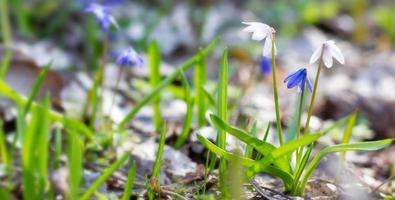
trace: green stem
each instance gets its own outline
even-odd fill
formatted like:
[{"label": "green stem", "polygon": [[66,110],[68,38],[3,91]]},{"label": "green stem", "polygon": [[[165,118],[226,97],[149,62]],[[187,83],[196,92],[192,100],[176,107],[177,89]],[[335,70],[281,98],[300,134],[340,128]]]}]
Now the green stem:
[{"label": "green stem", "polygon": [[8,70],[12,55],[12,51],[8,48],[11,43],[12,39],[11,34],[11,30],[9,17],[7,1],[9,0],[0,0],[0,10],[1,26],[3,43],[6,48],[5,52],[3,56],[3,60],[1,61],[0,76],[1,79],[5,79],[4,78]]},{"label": "green stem", "polygon": [[318,87],[318,83],[320,75],[320,72],[323,65],[323,53],[325,49],[322,49],[320,58],[319,65],[316,76],[312,93],[312,95],[309,107],[308,114],[306,122],[304,129],[304,131],[303,135],[306,135],[308,132],[309,127],[310,119],[311,118],[314,105],[316,94],[317,89]]},{"label": "green stem", "polygon": [[0,6],[1,24],[3,41],[6,46],[10,44],[12,39],[11,36],[11,32],[9,16],[7,1],[8,0],[0,0]]},{"label": "green stem", "polygon": [[278,133],[278,135],[280,146],[283,144],[283,137],[282,133],[281,120],[279,107],[278,94],[277,84],[276,73],[276,69],[275,50],[275,35],[273,32],[272,39],[272,71],[273,87],[275,106],[276,118],[276,122]]},{"label": "green stem", "polygon": [[[297,127],[296,132],[297,130],[296,139],[297,141],[300,137],[301,120],[303,109],[304,98],[306,86],[305,87],[306,81],[306,77],[303,81],[304,88],[302,90],[300,97],[299,107],[298,110],[298,118]],[[298,148],[296,152],[296,163],[299,163],[302,151],[303,151],[303,148]]]}]

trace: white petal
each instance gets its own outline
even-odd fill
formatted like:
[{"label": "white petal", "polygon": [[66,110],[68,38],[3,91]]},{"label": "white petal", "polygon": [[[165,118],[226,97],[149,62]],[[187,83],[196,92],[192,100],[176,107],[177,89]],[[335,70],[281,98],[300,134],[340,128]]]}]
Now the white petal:
[{"label": "white petal", "polygon": [[252,40],[260,41],[264,39],[267,35],[263,32],[259,31],[254,31],[256,32],[253,32],[252,36]]},{"label": "white petal", "polygon": [[312,64],[318,60],[321,55],[322,47],[321,45],[321,47],[316,49],[313,53],[310,59],[309,63]]},{"label": "white petal", "polygon": [[272,57],[272,41],[270,37],[267,37],[264,44],[263,51],[262,55],[267,57],[270,58]]},{"label": "white petal", "polygon": [[333,64],[333,61],[331,53],[327,50],[329,49],[325,49],[324,51],[323,58],[324,64],[327,68],[331,68]]},{"label": "white petal", "polygon": [[332,55],[339,63],[344,64],[345,62],[344,57],[339,48],[333,43],[332,44],[328,44],[328,48]]}]

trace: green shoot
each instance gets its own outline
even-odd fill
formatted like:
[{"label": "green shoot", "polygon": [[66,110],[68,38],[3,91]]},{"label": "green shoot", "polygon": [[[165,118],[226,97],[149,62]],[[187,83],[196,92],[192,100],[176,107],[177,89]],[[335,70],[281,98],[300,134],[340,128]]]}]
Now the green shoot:
[{"label": "green shoot", "polygon": [[135,178],[136,176],[137,170],[137,166],[135,161],[133,161],[128,173],[127,180],[126,185],[125,183],[125,188],[124,193],[122,199],[123,200],[129,200],[130,198],[134,183]]},{"label": "green shoot", "polygon": [[206,59],[201,49],[198,54],[199,56],[195,65],[194,72],[194,76],[195,96],[195,100],[197,107],[197,115],[198,127],[203,127],[206,123],[205,112],[206,114],[206,100],[204,97],[204,93],[203,89],[206,83],[207,78],[206,69]]},{"label": "green shoot", "polygon": [[[87,127],[83,123],[54,111],[50,110],[49,112],[49,116],[53,121],[57,121],[64,124],[65,126],[70,128],[74,128],[78,131],[83,133],[89,137],[91,137],[93,134],[92,130]],[[19,105],[26,106],[28,100],[23,96],[14,90],[6,83],[2,80],[0,80],[0,94],[2,94],[9,98],[15,102]],[[37,107],[41,107],[41,106],[34,102],[32,102],[31,107],[32,109],[36,109]]]},{"label": "green shoot", "polygon": [[349,144],[340,144],[328,147],[324,149],[319,152],[318,153],[311,162],[303,174],[303,177],[300,184],[296,189],[294,192],[295,195],[302,195],[304,194],[304,190],[308,180],[314,170],[318,165],[321,159],[326,155],[330,153],[338,152],[353,151],[373,151],[381,149],[386,147],[390,145],[393,141],[393,139],[384,139],[386,140],[381,140],[369,142],[361,142]]},{"label": "green shoot", "polygon": [[12,50],[8,49],[12,39],[11,29],[9,15],[9,9],[7,4],[8,0],[0,0],[0,14],[1,22],[0,20],[2,33],[3,42],[5,45],[7,49],[2,60],[0,68],[0,78],[3,80],[8,70],[12,55]]},{"label": "green shoot", "polygon": [[[191,67],[192,67],[199,55],[195,55],[195,56],[189,59],[182,64],[170,75],[166,78],[161,81],[157,86],[138,103],[134,106],[132,110],[128,113],[120,123],[118,126],[118,129],[122,129],[130,120],[132,120],[142,107],[149,102],[164,88],[172,83],[176,78],[180,76],[181,73],[186,71],[187,70]],[[208,55],[213,49],[217,44],[219,41],[218,37],[212,41],[206,48],[202,50],[203,55]]]},{"label": "green shoot", "polygon": [[[150,80],[150,84],[152,88],[154,88],[159,84],[161,79],[160,68],[161,59],[160,55],[160,51],[158,46],[156,42],[155,41],[150,44],[149,50],[148,48],[148,53]],[[153,119],[156,130],[160,129],[161,122],[162,120],[160,106],[160,92],[159,92],[154,96],[152,98],[152,104],[154,113],[153,115]]]},{"label": "green shoot", "polygon": [[[218,82],[219,89],[219,93],[217,103],[218,103],[217,108],[219,118],[224,121],[227,121],[227,111],[228,107],[227,98],[228,74],[228,65],[227,50],[225,50],[222,57],[222,63],[220,64]],[[220,162],[219,169],[219,173],[220,177],[219,178],[221,191],[223,198],[228,198],[228,191],[226,185],[226,164],[225,160],[221,159]],[[218,131],[217,140],[217,144],[220,148],[225,149],[226,147],[226,133],[223,129],[219,129]]]},{"label": "green shoot", "polygon": [[4,121],[0,120],[0,152],[1,160],[5,167],[7,171],[8,172],[11,166],[9,155],[10,156],[8,149],[6,145],[6,140],[4,131],[3,122]]},{"label": "green shoot", "polygon": [[[346,127],[344,131],[342,142],[342,144],[346,144],[349,143],[351,136],[354,125],[355,126],[357,119],[357,112],[353,112],[350,117],[347,123]],[[346,153],[347,152],[342,152],[341,155],[341,157],[344,161]]]},{"label": "green shoot", "polygon": [[33,84],[33,86],[28,98],[24,111],[24,115],[26,115],[29,110],[30,110],[32,102],[33,102],[37,95],[48,73],[51,67],[52,63],[53,62],[50,62],[41,70],[38,76]]},{"label": "green shoot", "polygon": [[57,128],[56,130],[55,137],[55,158],[53,163],[53,167],[54,169],[58,169],[60,167],[60,163],[62,152],[62,130],[61,128]]},{"label": "green shoot", "polygon": [[81,197],[80,200],[89,200],[90,198],[103,183],[120,167],[127,161],[130,155],[130,152],[125,152],[120,158],[109,167],[104,170],[103,172],[92,184],[84,193]]},{"label": "green shoot", "polygon": [[69,184],[70,192],[68,195],[67,199],[71,200],[72,199],[77,199],[79,194],[80,185],[82,177],[83,169],[83,158],[84,148],[82,140],[72,128],[68,133],[68,143],[69,141],[68,150],[68,159],[69,175],[70,173],[69,180]]},{"label": "green shoot", "polygon": [[167,131],[165,122],[164,124],[163,122],[161,133],[160,135],[160,139],[157,152],[155,161],[153,166],[152,175],[148,185],[148,189],[147,190],[149,199],[153,199],[154,197],[154,191],[157,186],[159,186],[160,180],[160,172],[162,160],[162,156],[163,156],[165,142],[166,136],[166,131]]},{"label": "green shoot", "polygon": [[[245,155],[245,157],[250,158],[252,158],[253,154],[253,147],[248,144],[246,144]],[[256,137],[257,127],[257,123],[256,120],[253,124],[250,132],[251,136]]]},{"label": "green shoot", "polygon": [[184,74],[182,73],[181,79],[183,84],[184,89],[184,93],[186,106],[187,106],[185,119],[183,124],[183,128],[181,133],[177,139],[175,144],[175,148],[179,149],[184,144],[187,139],[189,135],[191,123],[192,123],[193,111],[193,100],[191,96],[191,94],[190,87],[186,78]]},{"label": "green shoot", "polygon": [[[47,96],[43,106],[35,108],[33,111],[32,117],[29,124],[29,127],[23,136],[22,161],[22,183],[24,188],[23,193],[24,198],[28,199],[32,197],[43,200],[44,196],[45,185],[47,182],[48,145],[49,119],[48,115],[49,103],[49,96]],[[39,175],[37,178],[37,174]]]}]

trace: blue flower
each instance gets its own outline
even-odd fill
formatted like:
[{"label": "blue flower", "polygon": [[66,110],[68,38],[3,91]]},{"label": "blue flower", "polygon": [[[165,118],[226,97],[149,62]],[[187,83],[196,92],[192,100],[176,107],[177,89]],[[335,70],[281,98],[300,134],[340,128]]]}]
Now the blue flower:
[{"label": "blue flower", "polygon": [[116,62],[118,65],[125,66],[142,66],[144,62],[142,58],[134,49],[130,47],[130,48],[120,51],[115,52],[116,57]]},{"label": "blue flower", "polygon": [[94,14],[98,23],[99,23],[101,27],[104,32],[108,32],[110,25],[112,25],[118,29],[119,29],[119,27],[115,19],[111,14],[111,9],[108,7],[95,3],[90,3],[84,10],[85,12]]},{"label": "blue flower", "polygon": [[260,61],[260,68],[262,75],[265,75],[270,74],[271,70],[271,64],[272,66],[271,59],[269,57],[263,56],[261,60]]},{"label": "blue flower", "polygon": [[292,88],[296,86],[298,86],[298,92],[302,92],[303,91],[305,87],[305,83],[307,83],[308,88],[311,92],[312,90],[312,85],[308,77],[307,76],[307,72],[306,68],[302,68],[293,73],[289,74],[284,80],[284,84],[285,82],[287,84],[287,88]]}]

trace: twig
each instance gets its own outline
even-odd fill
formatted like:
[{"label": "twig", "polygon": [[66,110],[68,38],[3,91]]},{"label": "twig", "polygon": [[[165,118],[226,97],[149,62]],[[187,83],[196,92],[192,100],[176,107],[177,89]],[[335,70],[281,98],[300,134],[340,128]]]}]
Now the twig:
[{"label": "twig", "polygon": [[271,191],[270,192],[280,196],[288,200],[291,200],[291,198],[289,198],[289,197],[285,195],[280,192],[277,191],[270,188],[264,187],[259,185],[255,180],[251,180],[250,182],[251,184],[262,197],[268,200],[274,199],[274,197],[272,196],[268,196],[264,193],[267,193],[263,190]]}]

